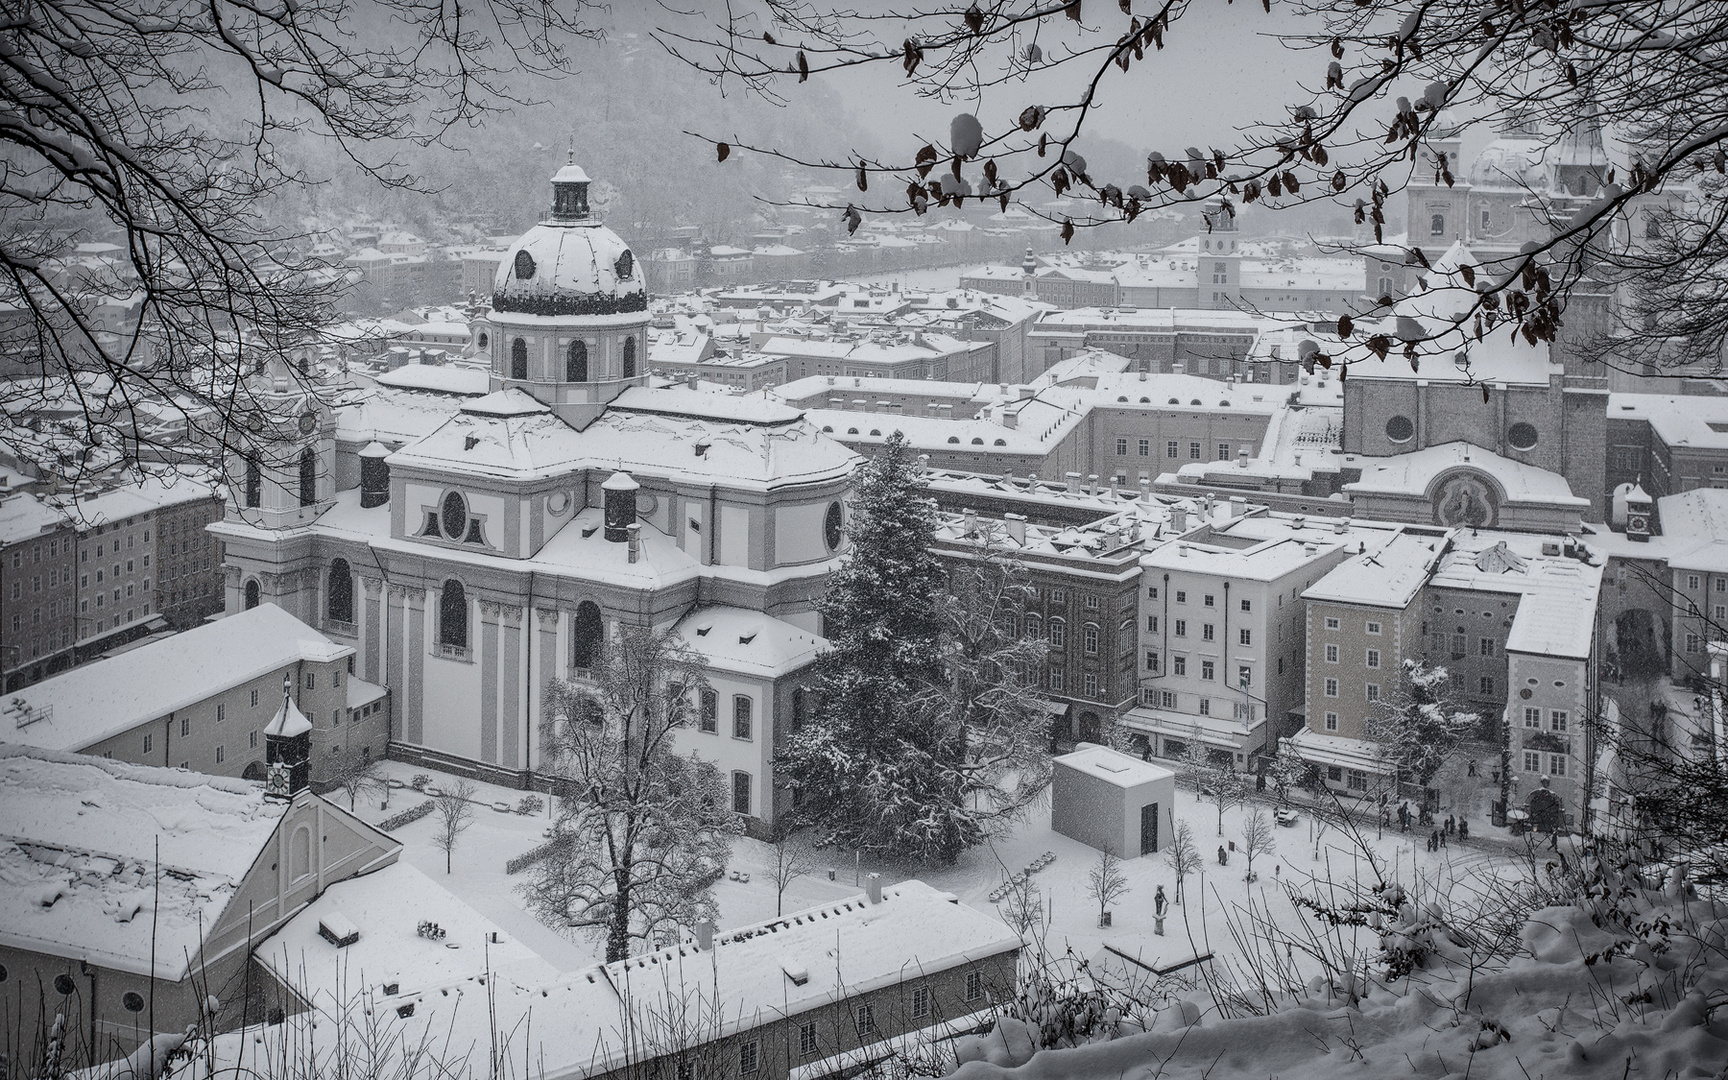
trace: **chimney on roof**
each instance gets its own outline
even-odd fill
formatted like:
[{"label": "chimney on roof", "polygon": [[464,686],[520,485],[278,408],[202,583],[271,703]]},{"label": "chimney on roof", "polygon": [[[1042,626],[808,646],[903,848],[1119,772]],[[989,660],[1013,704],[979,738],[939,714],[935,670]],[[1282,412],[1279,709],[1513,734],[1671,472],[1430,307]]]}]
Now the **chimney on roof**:
[{"label": "chimney on roof", "polygon": [[641,526],[639,522],[633,522],[626,527],[627,537],[627,561],[632,564],[639,562],[640,557],[640,538]]},{"label": "chimney on roof", "polygon": [[1018,412],[1002,408],[998,413],[1002,426],[1006,429],[1012,430],[1017,429],[1018,417]]},{"label": "chimney on roof", "polygon": [[711,950],[716,926],[711,920],[704,919],[697,922],[694,929],[694,934],[697,947],[703,950]]},{"label": "chimney on roof", "polygon": [[882,888],[881,877],[879,873],[870,873],[866,882],[867,896],[870,904],[877,905],[882,902]]},{"label": "chimney on roof", "polygon": [[1184,542],[1178,542],[1178,555],[1182,557],[1188,557],[1188,545]]},{"label": "chimney on roof", "polygon": [[610,542],[625,542],[629,537],[628,530],[636,521],[639,485],[627,472],[619,470],[601,485],[604,495],[604,538]]},{"label": "chimney on roof", "polygon": [[386,459],[389,452],[379,441],[372,441],[359,453],[361,490],[360,501],[361,508],[371,508],[386,504],[389,500],[390,472]]},{"label": "chimney on roof", "polygon": [[978,528],[978,515],[976,509],[964,509],[963,517],[964,536],[969,538],[977,534]]},{"label": "chimney on roof", "polygon": [[1088,494],[1099,494],[1099,486],[1098,482],[1100,478],[1097,474],[1089,474],[1087,478],[1087,483],[1086,490]]},{"label": "chimney on roof", "polygon": [[1026,516],[1010,512],[1003,515],[1008,534],[1015,543],[1024,546],[1026,539]]},{"label": "chimney on roof", "polygon": [[1347,532],[1351,523],[1349,517],[1336,519],[1333,530],[1335,534],[1343,534]]},{"label": "chimney on roof", "polygon": [[1317,554],[1317,545],[1311,541],[1304,544],[1304,550],[1305,556],[1312,558]]},{"label": "chimney on roof", "polygon": [[1246,509],[1246,500],[1244,496],[1231,496],[1229,500],[1229,517],[1234,518],[1244,516]]},{"label": "chimney on roof", "polygon": [[1067,487],[1069,491],[1078,493],[1081,489],[1081,474],[1076,471],[1070,471],[1065,474],[1067,482]]},{"label": "chimney on roof", "polygon": [[1169,508],[1169,521],[1171,529],[1178,534],[1187,530],[1187,510],[1185,506],[1179,505],[1174,505]]}]

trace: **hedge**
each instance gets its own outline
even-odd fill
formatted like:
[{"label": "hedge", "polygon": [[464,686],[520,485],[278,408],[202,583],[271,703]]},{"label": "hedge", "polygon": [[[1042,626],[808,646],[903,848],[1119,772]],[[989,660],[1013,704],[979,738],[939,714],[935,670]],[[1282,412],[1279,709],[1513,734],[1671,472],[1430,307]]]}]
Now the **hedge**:
[{"label": "hedge", "polygon": [[428,799],[420,804],[403,811],[379,823],[378,828],[387,832],[394,830],[428,815],[433,812],[435,805],[433,800]]}]

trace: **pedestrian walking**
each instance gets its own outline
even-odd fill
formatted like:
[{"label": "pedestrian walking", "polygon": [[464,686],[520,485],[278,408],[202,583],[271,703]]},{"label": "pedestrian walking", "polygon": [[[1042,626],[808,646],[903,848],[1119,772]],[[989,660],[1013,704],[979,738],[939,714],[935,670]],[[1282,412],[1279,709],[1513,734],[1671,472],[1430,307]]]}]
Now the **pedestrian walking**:
[{"label": "pedestrian walking", "polygon": [[1461,840],[1468,840],[1468,830],[1467,821],[1461,817],[1458,822],[1459,836]]}]

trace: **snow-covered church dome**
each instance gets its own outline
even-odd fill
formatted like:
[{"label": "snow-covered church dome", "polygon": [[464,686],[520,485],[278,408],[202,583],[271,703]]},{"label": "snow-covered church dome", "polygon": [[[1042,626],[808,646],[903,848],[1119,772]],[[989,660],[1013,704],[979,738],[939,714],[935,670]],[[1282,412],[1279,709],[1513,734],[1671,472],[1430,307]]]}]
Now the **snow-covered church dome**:
[{"label": "snow-covered church dome", "polygon": [[642,270],[627,244],[593,215],[588,204],[589,177],[574,162],[574,150],[571,161],[552,177],[555,204],[541,222],[520,237],[504,254],[494,280],[492,310],[541,316],[606,315],[646,311],[647,297]]}]

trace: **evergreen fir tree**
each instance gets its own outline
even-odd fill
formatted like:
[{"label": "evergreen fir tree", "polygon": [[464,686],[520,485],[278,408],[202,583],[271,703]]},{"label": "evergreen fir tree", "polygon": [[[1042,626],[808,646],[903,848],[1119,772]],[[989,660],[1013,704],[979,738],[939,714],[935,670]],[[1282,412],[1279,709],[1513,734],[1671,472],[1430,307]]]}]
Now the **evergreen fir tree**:
[{"label": "evergreen fir tree", "polygon": [[930,544],[937,524],[935,510],[902,436],[897,432],[857,475],[848,529],[851,545],[845,563],[833,573],[821,606],[832,647],[818,669],[818,703],[812,723],[790,737],[776,761],[777,777],[796,794],[795,817],[812,827],[818,843],[935,863],[950,863],[967,847],[982,841],[994,823],[1021,810],[1049,770],[1042,758],[1041,717],[1025,682],[1042,652],[1015,635],[1023,589],[1014,571],[999,565],[961,574],[958,593]]}]

